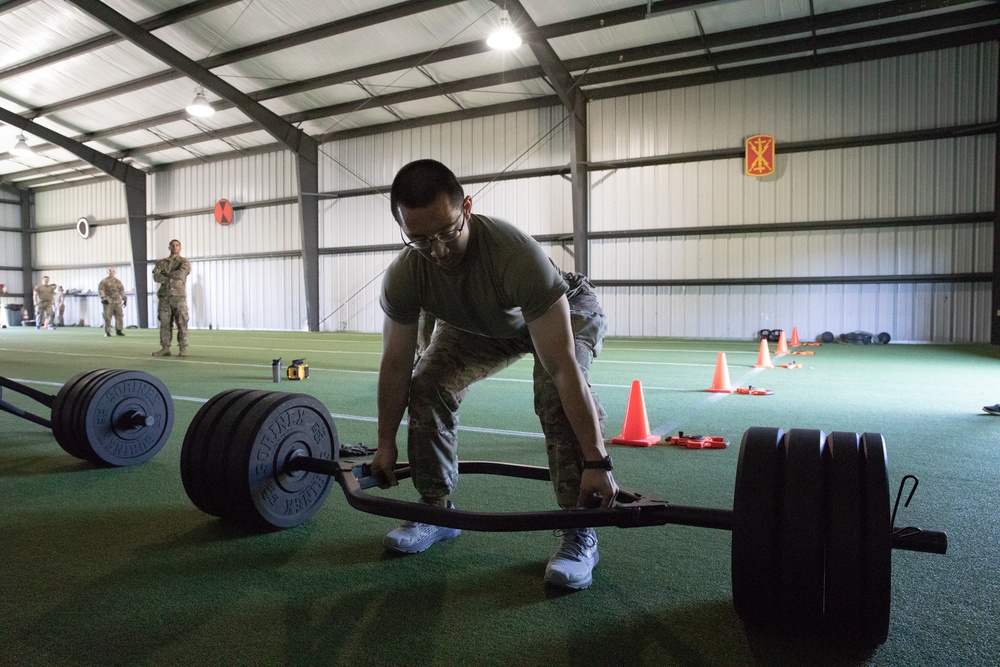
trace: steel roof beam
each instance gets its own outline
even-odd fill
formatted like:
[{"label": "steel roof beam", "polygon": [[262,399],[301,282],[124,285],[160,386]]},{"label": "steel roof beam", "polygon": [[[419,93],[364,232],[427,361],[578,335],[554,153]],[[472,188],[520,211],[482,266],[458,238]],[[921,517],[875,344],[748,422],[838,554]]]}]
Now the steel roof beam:
[{"label": "steel roof beam", "polygon": [[[104,47],[122,40],[120,36],[114,33],[106,33],[35,58],[0,69],[0,80],[9,78]],[[242,0],[199,0],[137,22],[140,27],[150,31],[178,23],[198,15],[209,12],[221,7],[235,3]]]},{"label": "steel roof beam", "polygon": [[[201,67],[208,70],[333,36],[460,2],[464,0],[423,0],[419,2],[404,2],[384,8],[367,12],[342,20],[332,22],[206,58],[197,62]],[[180,78],[183,74],[173,69],[120,83],[114,86],[49,105],[33,109],[29,112],[32,117],[49,114],[153,86]]]}]

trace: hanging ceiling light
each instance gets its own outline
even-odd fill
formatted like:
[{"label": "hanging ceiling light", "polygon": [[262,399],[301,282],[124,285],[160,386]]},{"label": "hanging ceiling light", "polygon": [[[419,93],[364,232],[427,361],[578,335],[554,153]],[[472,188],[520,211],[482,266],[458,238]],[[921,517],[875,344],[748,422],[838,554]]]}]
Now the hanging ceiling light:
[{"label": "hanging ceiling light", "polygon": [[35,152],[27,145],[25,137],[23,133],[16,136],[16,144],[8,151],[13,155],[21,157],[32,155]]},{"label": "hanging ceiling light", "polygon": [[500,11],[499,28],[489,36],[487,43],[491,48],[501,50],[510,50],[516,48],[523,42],[512,26],[508,10],[504,9]]},{"label": "hanging ceiling light", "polygon": [[199,87],[196,91],[196,95],[192,102],[185,109],[190,115],[198,117],[207,117],[211,116],[215,113],[214,109],[205,97],[203,88]]}]

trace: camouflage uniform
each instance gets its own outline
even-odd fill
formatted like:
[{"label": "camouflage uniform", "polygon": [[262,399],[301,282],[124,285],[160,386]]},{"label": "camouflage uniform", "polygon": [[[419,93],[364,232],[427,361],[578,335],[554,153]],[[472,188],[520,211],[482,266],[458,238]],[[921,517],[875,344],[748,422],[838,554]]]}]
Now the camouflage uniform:
[{"label": "camouflage uniform", "polygon": [[125,291],[122,283],[115,277],[110,275],[99,282],[98,291],[103,307],[104,330],[106,334],[110,334],[110,323],[114,316],[116,331],[121,332],[123,328],[123,314],[122,303]]},{"label": "camouflage uniform", "polygon": [[[535,242],[506,223],[477,215],[473,239],[489,236],[489,241],[479,242],[467,251],[484,273],[497,278],[481,289],[495,294],[510,322],[498,324],[491,309],[486,315],[481,303],[447,303],[435,297],[414,251],[405,250],[386,274],[381,302],[387,316],[402,323],[419,322],[420,339],[426,334],[426,314],[435,313],[436,326],[414,367],[409,393],[407,449],[413,484],[424,499],[439,499],[450,495],[458,479],[457,431],[459,406],[471,384],[504,369],[524,355],[535,352],[524,319],[537,317],[564,293],[568,299],[577,361],[586,380],[593,358],[599,353],[606,329],[605,317],[590,283],[582,275],[561,272],[552,265]],[[535,354],[534,375],[534,404],[545,437],[550,473],[559,505],[565,509],[577,507],[583,458],[581,446],[563,409],[555,384]],[[603,436],[605,412],[592,393]],[[506,256],[517,255],[517,270],[504,264]]]},{"label": "camouflage uniform", "polygon": [[[459,422],[457,411],[471,384],[499,372],[533,350],[531,339],[527,332],[516,338],[499,339],[470,334],[439,320],[429,344],[416,364],[410,388],[407,450],[414,483],[419,493],[427,499],[449,496],[458,480],[457,430]],[[568,510],[577,506],[583,458],[579,443],[565,414],[555,384],[535,355],[533,374],[535,412],[538,416],[545,438],[550,472],[559,506]],[[603,312],[589,283],[583,275],[563,273],[563,278],[571,285],[568,294],[577,362],[587,380],[592,359],[599,353],[607,326]],[[591,392],[599,418],[603,437],[606,414],[597,397]]]},{"label": "camouflage uniform", "polygon": [[53,302],[55,295],[56,284],[40,284],[34,288],[34,302],[36,311],[35,316],[36,328],[46,324],[49,326],[54,326],[54,321]]},{"label": "camouflage uniform", "polygon": [[163,348],[169,348],[172,340],[172,328],[175,323],[178,329],[177,340],[182,352],[186,350],[188,342],[188,327],[189,315],[186,300],[186,281],[191,269],[189,260],[182,257],[173,258],[167,257],[156,262],[152,273],[154,281],[160,285],[158,291],[158,317],[160,325],[160,343]]}]

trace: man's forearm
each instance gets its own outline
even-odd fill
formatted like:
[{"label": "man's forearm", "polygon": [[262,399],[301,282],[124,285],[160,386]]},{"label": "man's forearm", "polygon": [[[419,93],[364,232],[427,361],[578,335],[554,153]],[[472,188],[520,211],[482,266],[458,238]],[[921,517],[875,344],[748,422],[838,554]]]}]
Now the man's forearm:
[{"label": "man's forearm", "polygon": [[382,366],[379,373],[377,405],[378,409],[378,437],[379,445],[391,443],[395,444],[396,436],[408,403],[411,372],[409,368],[403,370],[389,368]]},{"label": "man's forearm", "polygon": [[588,460],[597,460],[607,455],[602,436],[596,406],[584,379],[578,368],[573,368],[563,373],[558,373],[552,376],[565,413],[581,446],[584,458]]}]

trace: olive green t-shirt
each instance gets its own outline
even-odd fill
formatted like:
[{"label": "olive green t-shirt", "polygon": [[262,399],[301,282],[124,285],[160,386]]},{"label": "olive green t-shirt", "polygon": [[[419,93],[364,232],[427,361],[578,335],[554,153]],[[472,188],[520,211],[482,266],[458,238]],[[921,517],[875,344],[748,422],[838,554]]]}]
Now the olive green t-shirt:
[{"label": "olive green t-shirt", "polygon": [[475,334],[497,338],[514,338],[524,333],[527,323],[544,314],[569,288],[561,273],[549,259],[535,240],[509,223],[480,215],[473,215],[469,221],[470,236],[463,262],[453,269],[446,271],[411,248],[404,248],[389,266],[383,279],[380,304],[387,317],[402,324],[415,324],[422,309],[455,327]]}]

